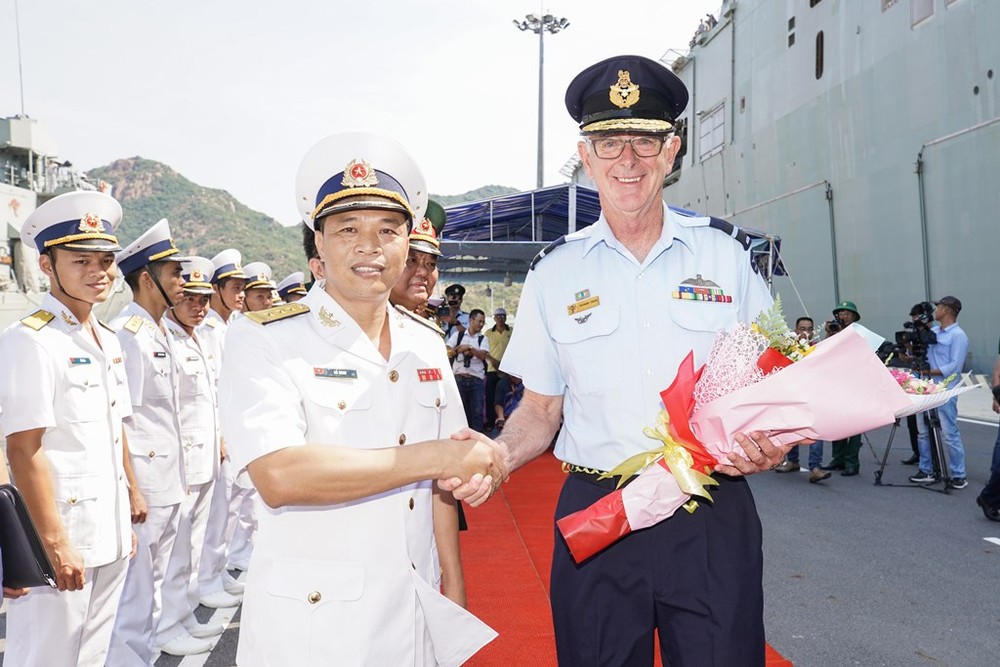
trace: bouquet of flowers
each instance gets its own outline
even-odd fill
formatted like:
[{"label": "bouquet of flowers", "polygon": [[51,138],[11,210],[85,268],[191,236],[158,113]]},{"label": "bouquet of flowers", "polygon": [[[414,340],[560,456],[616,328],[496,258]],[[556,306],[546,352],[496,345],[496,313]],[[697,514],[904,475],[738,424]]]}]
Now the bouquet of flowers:
[{"label": "bouquet of flowers", "polygon": [[[617,490],[588,508],[562,518],[557,523],[576,561],[580,563],[630,532],[662,522],[682,506],[691,513],[698,508],[692,496],[712,500],[708,487],[718,484],[709,476],[717,463],[728,463],[728,453],[744,451],[733,440],[735,433],[765,432],[776,445],[808,440],[838,440],[890,423],[912,403],[874,352],[864,329],[856,325],[810,348],[801,343],[784,324],[779,300],[752,324],[741,324],[717,337],[706,364],[695,372],[692,352],[682,362],[672,385],[660,394],[664,406],[654,427],[644,429],[644,434],[659,441],[663,446],[631,457],[607,474],[622,477]],[[622,484],[635,474],[628,486]]]},{"label": "bouquet of flowers", "polygon": [[941,406],[955,396],[974,388],[974,386],[959,386],[951,389],[947,387],[956,378],[954,374],[938,382],[914,374],[906,369],[896,368],[888,368],[889,372],[905,393],[911,404],[896,414],[897,418],[907,416]]}]

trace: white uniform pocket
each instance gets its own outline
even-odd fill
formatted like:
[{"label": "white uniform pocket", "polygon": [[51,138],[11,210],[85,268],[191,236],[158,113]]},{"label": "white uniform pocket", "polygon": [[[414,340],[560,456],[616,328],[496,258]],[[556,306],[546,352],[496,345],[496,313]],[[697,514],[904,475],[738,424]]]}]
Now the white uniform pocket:
[{"label": "white uniform pocket", "polygon": [[53,476],[56,503],[61,518],[72,545],[78,549],[87,549],[98,543],[101,537],[102,520],[98,498],[99,479],[97,475],[59,476]]},{"label": "white uniform pocket", "polygon": [[559,315],[552,321],[551,334],[556,343],[567,386],[572,387],[577,393],[586,394],[614,389],[620,385],[622,376],[618,361],[624,351],[616,348],[608,337],[620,327],[620,312],[617,305],[603,305],[572,315]]}]

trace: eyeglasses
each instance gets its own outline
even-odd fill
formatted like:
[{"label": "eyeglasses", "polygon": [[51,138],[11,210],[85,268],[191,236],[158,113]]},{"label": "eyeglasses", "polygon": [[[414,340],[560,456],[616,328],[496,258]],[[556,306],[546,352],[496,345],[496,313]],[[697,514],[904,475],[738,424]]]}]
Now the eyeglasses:
[{"label": "eyeglasses", "polygon": [[588,143],[592,146],[597,157],[604,159],[614,159],[619,157],[623,152],[626,144],[631,145],[634,154],[639,157],[653,157],[659,155],[667,137],[652,135],[644,135],[626,139],[612,136],[587,139]]}]

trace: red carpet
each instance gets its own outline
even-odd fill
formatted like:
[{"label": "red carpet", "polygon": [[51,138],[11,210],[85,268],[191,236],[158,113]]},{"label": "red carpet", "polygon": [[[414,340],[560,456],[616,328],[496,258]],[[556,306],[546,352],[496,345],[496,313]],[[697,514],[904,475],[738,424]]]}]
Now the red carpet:
[{"label": "red carpet", "polygon": [[[548,595],[549,574],[553,544],[553,516],[558,494],[564,479],[559,462],[549,453],[517,471],[497,496],[479,508],[466,508],[470,530],[461,534],[461,548],[467,586],[469,609],[496,630],[500,636],[466,663],[474,667],[508,667],[512,665],[529,665],[541,667],[557,664]],[[792,663],[767,646],[767,663],[768,667],[792,667]]]}]

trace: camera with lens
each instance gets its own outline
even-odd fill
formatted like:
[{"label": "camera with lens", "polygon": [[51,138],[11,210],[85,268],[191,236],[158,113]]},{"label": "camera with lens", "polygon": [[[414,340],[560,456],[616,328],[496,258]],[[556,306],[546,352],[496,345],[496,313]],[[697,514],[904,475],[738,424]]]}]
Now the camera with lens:
[{"label": "camera with lens", "polygon": [[463,357],[463,367],[465,368],[469,368],[472,360],[473,359],[472,355],[466,353],[462,355]]},{"label": "camera with lens", "polygon": [[825,330],[830,334],[836,333],[842,330],[843,326],[839,319],[835,318],[827,321],[824,326]]},{"label": "camera with lens", "polygon": [[891,350],[891,354],[913,370],[920,372],[926,372],[931,369],[927,357],[928,347],[937,343],[936,333],[929,326],[933,321],[934,305],[928,302],[921,302],[911,308],[909,321],[903,323],[903,330],[895,332],[895,343]]}]

